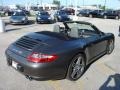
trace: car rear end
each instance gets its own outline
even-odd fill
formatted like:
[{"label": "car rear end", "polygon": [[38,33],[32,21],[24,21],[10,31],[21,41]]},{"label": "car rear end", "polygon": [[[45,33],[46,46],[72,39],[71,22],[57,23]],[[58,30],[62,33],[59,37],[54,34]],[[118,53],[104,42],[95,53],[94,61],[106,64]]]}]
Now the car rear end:
[{"label": "car rear end", "polygon": [[[11,66],[18,71],[23,74],[30,79],[31,78],[38,80],[58,79],[65,78],[67,68],[65,64],[66,64],[66,61],[64,61],[65,56],[61,57],[62,55],[63,54],[54,53],[50,53],[49,50],[50,48],[54,48],[52,47],[51,47],[46,43],[35,37],[35,36],[39,36],[38,34],[33,34],[29,36],[24,36],[18,40],[14,43],[10,45],[6,51],[7,62],[9,66]],[[48,39],[48,36],[42,35],[40,36],[46,40],[45,41]],[[55,39],[53,42],[56,40],[56,42],[60,40]],[[36,38],[31,38],[31,36],[34,37]],[[49,39],[50,41],[50,38]],[[57,50],[56,51],[57,53]]]}]

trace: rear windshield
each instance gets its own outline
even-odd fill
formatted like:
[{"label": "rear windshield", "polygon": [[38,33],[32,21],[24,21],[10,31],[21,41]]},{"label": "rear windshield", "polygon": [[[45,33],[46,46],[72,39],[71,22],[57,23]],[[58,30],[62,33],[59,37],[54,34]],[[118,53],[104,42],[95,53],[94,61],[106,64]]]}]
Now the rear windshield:
[{"label": "rear windshield", "polygon": [[23,12],[15,12],[14,11],[13,16],[25,16],[25,13]]},{"label": "rear windshield", "polygon": [[38,15],[49,15],[49,13],[47,12],[38,12]]}]

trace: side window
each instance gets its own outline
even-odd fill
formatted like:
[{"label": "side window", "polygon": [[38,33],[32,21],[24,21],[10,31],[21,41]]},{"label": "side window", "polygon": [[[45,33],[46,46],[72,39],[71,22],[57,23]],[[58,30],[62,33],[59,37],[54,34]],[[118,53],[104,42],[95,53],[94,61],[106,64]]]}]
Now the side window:
[{"label": "side window", "polygon": [[82,24],[78,24],[78,28],[81,29],[90,30],[91,31],[95,31],[91,26],[91,25]]},{"label": "side window", "polygon": [[95,30],[91,25],[83,24],[78,24],[78,27],[79,31],[84,31],[84,33],[91,34],[89,35],[94,34],[96,34],[94,35],[98,34]]}]

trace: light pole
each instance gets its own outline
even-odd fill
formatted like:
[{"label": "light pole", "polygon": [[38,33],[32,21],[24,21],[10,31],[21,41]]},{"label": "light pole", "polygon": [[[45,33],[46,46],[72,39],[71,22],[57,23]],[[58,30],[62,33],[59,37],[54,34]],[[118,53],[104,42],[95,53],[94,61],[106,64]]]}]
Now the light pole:
[{"label": "light pole", "polygon": [[3,5],[3,0],[0,0],[1,4],[2,7]]},{"label": "light pole", "polygon": [[83,1],[83,7],[84,5],[84,0]]},{"label": "light pole", "polygon": [[74,0],[75,2],[75,6],[74,4],[75,10],[75,15],[73,17],[73,21],[77,21],[78,20],[77,11],[78,7],[77,9],[78,1],[79,0]]},{"label": "light pole", "polygon": [[104,10],[106,10],[106,1],[108,0],[105,0],[104,5]]},{"label": "light pole", "polygon": [[67,0],[66,1],[66,8],[67,6]]},{"label": "light pole", "polygon": [[41,0],[40,4],[41,2],[41,7],[42,5],[42,0]]}]

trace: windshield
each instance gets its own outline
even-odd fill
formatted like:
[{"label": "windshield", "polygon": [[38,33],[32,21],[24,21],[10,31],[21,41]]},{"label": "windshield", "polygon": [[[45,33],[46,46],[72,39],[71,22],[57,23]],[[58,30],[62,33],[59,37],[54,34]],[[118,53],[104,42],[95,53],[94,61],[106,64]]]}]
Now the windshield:
[{"label": "windshield", "polygon": [[69,30],[68,34],[70,37],[79,38],[83,37],[84,38],[89,38],[89,37],[98,35],[98,33],[99,33],[97,28],[93,25],[89,23],[84,22],[86,23],[82,22],[66,22],[68,23],[64,23],[66,29],[67,28]]},{"label": "windshield", "polygon": [[49,13],[47,12],[38,12],[38,15],[49,15]]},{"label": "windshield", "polygon": [[25,16],[25,13],[23,12],[15,12],[14,11],[13,16]]},{"label": "windshield", "polygon": [[82,29],[86,30],[90,30],[94,31],[93,27],[91,25],[79,23],[67,23],[67,24],[70,29],[74,27],[76,27],[80,30],[84,30]]}]

